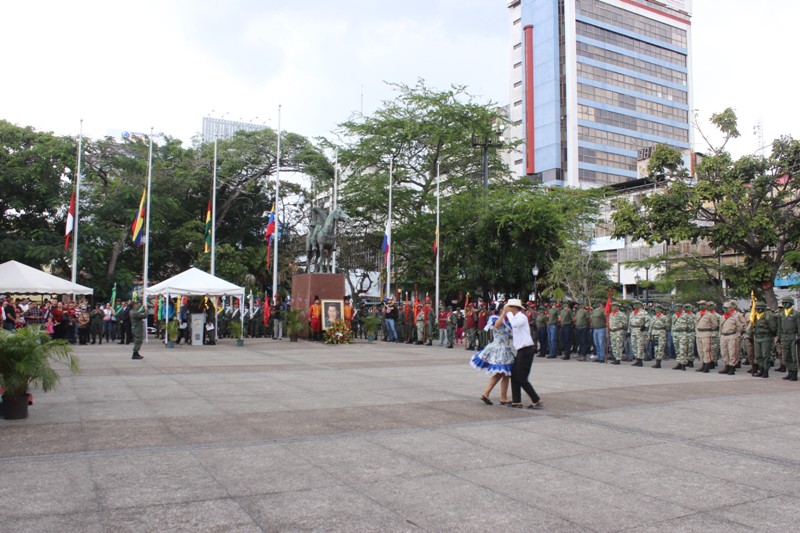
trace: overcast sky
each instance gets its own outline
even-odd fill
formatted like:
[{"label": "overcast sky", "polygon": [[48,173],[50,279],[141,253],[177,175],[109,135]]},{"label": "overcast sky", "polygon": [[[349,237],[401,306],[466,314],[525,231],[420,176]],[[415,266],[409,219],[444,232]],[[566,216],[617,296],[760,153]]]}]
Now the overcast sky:
[{"label": "overcast sky", "polygon": [[[405,0],[401,2],[370,0],[227,0],[141,0],[134,2],[75,0],[4,1],[0,7],[0,48],[3,52],[0,86],[0,118],[56,133],[76,135],[82,118],[85,134],[96,138],[112,130],[149,131],[150,127],[188,141],[200,130],[203,115],[277,125],[279,103],[283,128],[311,137],[326,135],[360,108],[367,114],[393,95],[385,81],[413,84],[421,77],[438,90],[462,83],[476,96],[503,104],[508,103],[510,55],[507,0]],[[752,127],[761,119],[766,142],[783,133],[800,139],[800,108],[795,102],[798,87],[796,25],[800,15],[800,2],[789,0],[693,0],[694,105],[703,117],[729,106],[736,108],[743,137],[730,147],[737,155],[755,151],[759,146]]]}]

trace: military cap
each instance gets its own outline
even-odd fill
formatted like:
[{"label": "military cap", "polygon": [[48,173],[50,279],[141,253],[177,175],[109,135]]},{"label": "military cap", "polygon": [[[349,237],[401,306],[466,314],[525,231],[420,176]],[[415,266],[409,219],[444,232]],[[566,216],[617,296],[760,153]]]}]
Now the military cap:
[{"label": "military cap", "polygon": [[701,300],[697,302],[697,305],[700,306],[706,305],[707,302],[705,300]]},{"label": "military cap", "polygon": [[637,306],[641,307],[642,306],[642,302],[638,300],[634,300],[633,299],[632,304],[635,308]]},{"label": "military cap", "polygon": [[780,301],[784,304],[788,304],[789,306],[793,306],[794,304],[794,299],[790,297],[785,297]]},{"label": "military cap", "polygon": [[612,307],[615,306],[620,307],[620,302],[618,301],[613,301],[611,305]]},{"label": "military cap", "polygon": [[683,308],[684,306],[684,304],[680,303],[675,303],[674,306],[676,309],[679,308]]},{"label": "military cap", "polygon": [[723,302],[723,308],[730,308],[732,302],[730,301],[727,301]]},{"label": "military cap", "polygon": [[766,303],[762,301],[758,301],[755,305],[756,308],[766,309]]},{"label": "military cap", "polygon": [[730,307],[734,308],[738,308],[736,301],[732,300],[730,300],[729,303]]}]

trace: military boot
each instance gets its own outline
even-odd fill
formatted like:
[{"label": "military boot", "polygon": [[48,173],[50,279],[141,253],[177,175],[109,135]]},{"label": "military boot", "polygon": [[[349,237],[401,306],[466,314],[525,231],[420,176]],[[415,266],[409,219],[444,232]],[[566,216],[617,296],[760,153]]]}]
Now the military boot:
[{"label": "military boot", "polygon": [[641,367],[643,366],[643,362],[642,359],[636,359],[636,361],[630,366]]},{"label": "military boot", "polygon": [[730,366],[727,373],[729,375],[735,375],[735,368],[734,366]]},{"label": "military boot", "polygon": [[769,376],[769,370],[768,368],[764,368],[762,373],[761,373],[760,377],[764,378],[768,378]]},{"label": "military boot", "polygon": [[685,371],[686,369],[686,365],[684,364],[679,363],[672,369],[675,370],[680,370]]},{"label": "military boot", "polygon": [[786,380],[791,380],[792,376],[794,371],[790,370],[789,369],[786,376],[781,379]]},{"label": "military boot", "polygon": [[721,370],[718,371],[719,374],[728,374],[730,369],[732,368],[731,365],[725,365],[725,367]]},{"label": "military boot", "polygon": [[760,366],[756,365],[755,366],[755,371],[753,372],[753,376],[756,377],[761,377],[762,373],[762,369]]},{"label": "military boot", "polygon": [[619,359],[612,359],[609,364],[615,365],[619,365],[621,364]]},{"label": "military boot", "polygon": [[792,370],[792,376],[790,377],[790,381],[798,381],[798,370],[794,370],[793,372]]},{"label": "military boot", "polygon": [[777,372],[785,372],[788,370],[783,362],[780,367],[775,370]]},{"label": "military boot", "polygon": [[658,360],[658,358],[653,366],[652,364],[652,368],[661,368],[661,360]]},{"label": "military boot", "polygon": [[694,362],[693,360],[689,360],[687,364],[686,362],[686,367],[689,368],[693,368],[694,366]]},{"label": "military boot", "polygon": [[699,368],[695,370],[695,372],[708,373],[710,365],[706,363],[702,363],[704,364]]}]

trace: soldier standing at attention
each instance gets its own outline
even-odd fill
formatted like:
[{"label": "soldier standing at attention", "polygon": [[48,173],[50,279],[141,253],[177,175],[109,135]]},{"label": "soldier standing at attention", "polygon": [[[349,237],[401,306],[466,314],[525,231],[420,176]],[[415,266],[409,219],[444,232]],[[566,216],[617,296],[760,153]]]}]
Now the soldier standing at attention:
[{"label": "soldier standing at attention", "polygon": [[131,321],[131,331],[134,343],[133,348],[132,359],[144,359],[139,353],[145,334],[145,320],[147,316],[146,308],[140,308],[140,302],[136,301],[133,301],[130,306],[129,316]]},{"label": "soldier standing at attention", "polygon": [[572,336],[574,325],[574,315],[570,305],[568,302],[561,311],[559,317],[561,328],[561,340],[563,353],[562,360],[569,360],[571,355],[572,340]]},{"label": "soldier standing at attention", "polygon": [[589,350],[589,336],[590,314],[591,306],[585,305],[578,308],[575,318],[575,324],[578,348],[578,361],[586,361]]},{"label": "soldier standing at attention", "polygon": [[424,345],[424,336],[425,316],[426,318],[424,307],[422,306],[416,306],[415,313],[415,322],[417,330],[417,341],[414,343],[417,345]]},{"label": "soldier standing at attention", "polygon": [[558,331],[559,313],[560,311],[559,306],[560,304],[554,304],[550,309],[548,315],[547,327],[548,347],[549,349],[547,358],[557,358],[558,338]]},{"label": "soldier standing at attention", "polygon": [[452,306],[448,306],[447,311],[448,311],[446,329],[447,327],[447,340],[448,338],[447,348],[453,348],[455,340],[459,314],[457,307],[454,312]]},{"label": "soldier standing at attention", "polygon": [[798,360],[797,337],[800,332],[800,314],[793,309],[794,300],[790,297],[786,297],[782,301],[784,307],[783,312],[779,317],[781,343],[783,347],[784,362],[788,370],[787,376],[782,379],[786,380],[793,381],[798,381]]},{"label": "soldier standing at attention", "polygon": [[310,306],[308,316],[310,323],[312,338],[313,341],[322,341],[322,308],[319,296],[314,296],[314,303]]},{"label": "soldier standing at attention", "polygon": [[688,363],[691,352],[691,348],[689,344],[689,334],[690,320],[688,315],[684,310],[684,305],[679,303],[675,305],[675,313],[672,319],[672,326],[673,340],[676,352],[676,357],[677,363],[673,370],[685,370]]},{"label": "soldier standing at attention", "polygon": [[[775,338],[773,341],[774,351],[774,356],[780,364],[775,370],[777,372],[786,372],[787,368],[784,362],[784,357],[783,344],[780,335],[780,317],[784,312],[783,302],[782,301],[778,303],[778,309],[776,310],[770,309],[770,313],[774,316],[775,321],[778,326],[778,330]],[[772,366],[775,366],[774,362]]]},{"label": "soldier standing at attention", "polygon": [[465,350],[474,350],[476,341],[477,315],[473,303],[466,309],[465,326],[466,333]]},{"label": "soldier standing at attention", "polygon": [[623,355],[625,337],[628,324],[628,319],[624,312],[620,312],[620,306],[619,302],[612,302],[611,311],[609,317],[609,328],[611,340],[611,348],[614,358],[610,364],[619,365]]},{"label": "soldier standing at attention", "polygon": [[450,308],[445,309],[440,303],[440,309],[438,317],[438,322],[440,346],[447,345],[449,348],[451,343],[448,340],[452,338],[449,331],[447,325]]},{"label": "soldier standing at attention", "polygon": [[687,318],[688,329],[686,330],[687,334],[686,338],[687,346],[688,361],[685,367],[694,368],[694,360],[696,349],[695,327],[697,318],[693,311],[693,308],[691,304],[684,304],[684,312]]},{"label": "soldier standing at attention", "polygon": [[656,313],[651,319],[648,333],[653,343],[656,363],[651,368],[662,368],[661,362],[665,355],[667,327],[670,321],[669,315],[664,312],[664,305],[660,303],[655,305]]},{"label": "soldier standing at attention", "polygon": [[[713,355],[712,368],[717,368],[721,356],[721,352],[719,328],[712,330],[712,351]],[[716,303],[712,304],[710,301],[706,303],[709,311],[715,314],[718,324],[720,323],[723,315],[717,311]]]},{"label": "soldier standing at attention", "polygon": [[598,302],[595,308],[591,311],[590,320],[592,330],[593,342],[596,354],[592,356],[592,360],[599,362],[605,362],[605,358],[607,353],[607,324],[606,320],[605,307],[602,302]]},{"label": "soldier standing at attention", "polygon": [[488,333],[489,332],[485,331],[488,319],[488,315],[485,304],[481,304],[480,309],[477,320],[478,349],[483,349],[488,343]]},{"label": "soldier standing at attention", "polygon": [[546,357],[548,348],[548,329],[547,325],[548,321],[548,305],[544,304],[537,312],[535,317],[536,333],[537,331],[539,353],[537,357]]},{"label": "soldier standing at attention", "polygon": [[633,300],[633,310],[630,315],[629,320],[629,326],[631,334],[631,340],[632,350],[635,360],[632,366],[642,367],[647,347],[647,340],[650,323],[650,317],[648,313],[642,309],[642,303],[637,300]]},{"label": "soldier standing at attention", "polygon": [[698,353],[702,366],[695,371],[698,372],[707,373],[712,368],[713,356],[712,331],[719,328],[716,313],[714,313],[713,308],[708,308],[714,305],[712,301],[710,305],[704,301],[698,302],[699,310],[695,328]]},{"label": "soldier standing at attention", "polygon": [[743,315],[737,312],[735,303],[731,302],[725,302],[723,306],[724,313],[720,320],[719,335],[720,333],[720,350],[722,362],[724,363],[725,367],[717,372],[720,374],[735,375],[735,370],[738,363],[741,346],[741,337],[745,330],[746,326],[746,322]]},{"label": "soldier standing at attention", "polygon": [[756,314],[753,326],[755,355],[756,370],[753,375],[757,377],[769,378],[768,372],[772,364],[772,346],[773,340],[778,330],[778,326],[776,318],[767,311],[765,302],[760,301],[756,303]]},{"label": "soldier standing at attention", "polygon": [[435,309],[430,300],[426,306],[426,320],[425,331],[427,340],[426,345],[428,346],[432,346],[432,342],[434,335],[434,331],[438,329],[436,326],[437,318],[435,314]]}]

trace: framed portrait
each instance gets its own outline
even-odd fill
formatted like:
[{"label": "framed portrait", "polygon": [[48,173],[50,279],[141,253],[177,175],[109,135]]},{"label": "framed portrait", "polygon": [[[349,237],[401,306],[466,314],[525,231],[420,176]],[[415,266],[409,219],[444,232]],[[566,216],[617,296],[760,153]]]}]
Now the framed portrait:
[{"label": "framed portrait", "polygon": [[343,307],[344,305],[343,300],[321,300],[322,312],[322,328],[325,330],[339,320],[343,320]]}]

